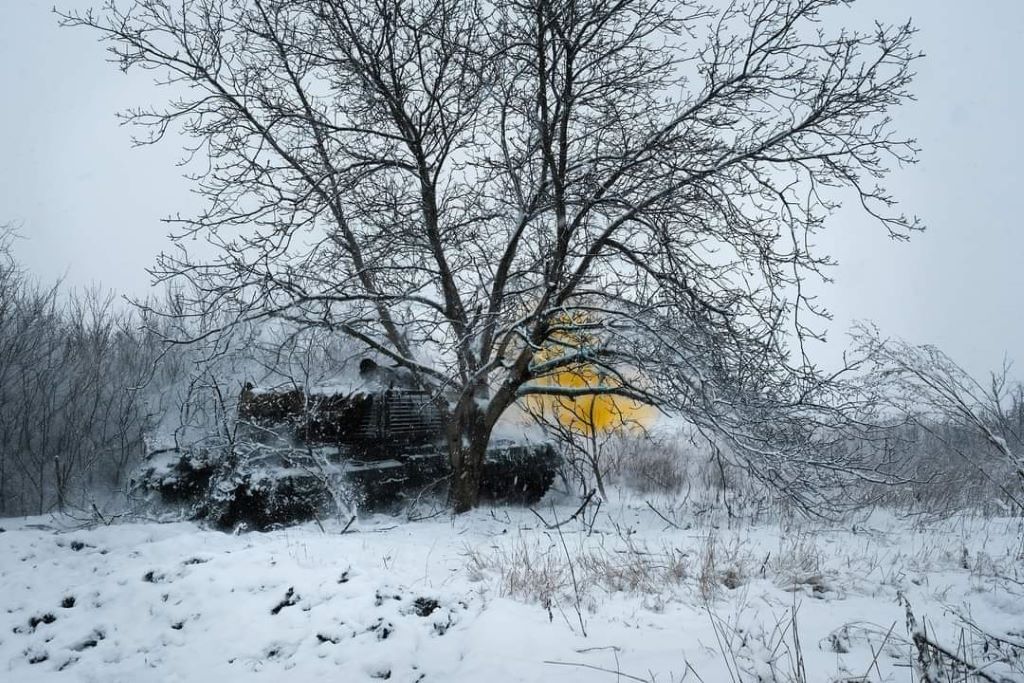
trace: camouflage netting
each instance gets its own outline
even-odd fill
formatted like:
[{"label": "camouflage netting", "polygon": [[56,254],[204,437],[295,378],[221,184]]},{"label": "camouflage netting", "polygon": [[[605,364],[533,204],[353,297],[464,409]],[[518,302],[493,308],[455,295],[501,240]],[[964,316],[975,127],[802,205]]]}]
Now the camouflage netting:
[{"label": "camouflage netting", "polygon": [[[239,529],[264,530],[326,517],[353,509],[368,511],[394,510],[424,495],[445,496],[449,474],[446,454],[436,446],[409,449],[392,458],[365,461],[345,458],[335,449],[329,449],[270,448],[265,444],[250,444],[232,449],[203,447],[164,450],[151,453],[140,469],[134,481],[136,489],[158,504],[176,507],[191,519],[204,520],[223,530]],[[551,444],[525,444],[501,443],[489,449],[481,487],[484,500],[524,504],[536,504],[552,484],[560,459]]]},{"label": "camouflage netting", "polygon": [[219,457],[213,454],[210,449],[197,447],[188,450],[164,449],[151,452],[140,466],[132,482],[133,487],[146,494],[157,494],[166,504],[189,503],[194,501],[207,491]]},{"label": "camouflage netting", "polygon": [[263,530],[309,520],[333,513],[337,508],[330,481],[301,468],[268,464],[245,449],[228,450],[194,447],[180,450],[166,450],[151,454],[141,468],[134,482],[137,489],[157,503],[179,507],[190,518],[209,522],[218,528],[228,530],[243,526],[250,529]]}]

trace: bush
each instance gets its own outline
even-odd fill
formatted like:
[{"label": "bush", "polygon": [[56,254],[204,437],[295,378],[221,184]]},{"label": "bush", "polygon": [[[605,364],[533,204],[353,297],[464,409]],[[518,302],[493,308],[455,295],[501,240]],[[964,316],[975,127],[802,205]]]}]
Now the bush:
[{"label": "bush", "polygon": [[609,470],[610,479],[641,494],[657,494],[672,495],[678,493],[687,482],[687,466],[692,454],[677,440],[659,440],[633,435],[628,435],[616,438],[610,447]]},{"label": "bush", "polygon": [[254,447],[218,448],[196,447],[182,449],[169,449],[152,453],[142,465],[134,483],[137,489],[151,498],[155,496],[160,504],[184,506],[186,514],[193,519],[207,521],[219,529],[229,530],[241,527],[256,530],[263,530],[310,520],[333,513],[338,505],[326,479],[307,469],[289,466],[283,461],[273,464],[265,461]]}]

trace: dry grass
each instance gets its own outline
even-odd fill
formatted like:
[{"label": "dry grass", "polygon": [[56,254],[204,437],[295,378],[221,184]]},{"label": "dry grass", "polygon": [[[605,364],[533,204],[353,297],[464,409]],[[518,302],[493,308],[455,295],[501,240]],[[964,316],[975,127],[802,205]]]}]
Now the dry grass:
[{"label": "dry grass", "polygon": [[680,493],[687,481],[687,469],[693,458],[693,453],[678,441],[655,441],[638,437],[626,436],[616,440],[611,452],[609,467],[610,479],[640,494],[674,495]]},{"label": "dry grass", "polygon": [[488,554],[477,549],[467,549],[467,556],[471,580],[483,581],[490,574],[497,574],[499,578],[499,593],[503,596],[529,602],[537,602],[548,607],[571,587],[571,580],[565,558],[561,553],[561,549],[554,543],[543,544],[521,537],[509,546],[495,545]]},{"label": "dry grass", "polygon": [[706,603],[712,601],[724,589],[731,591],[743,585],[751,575],[752,557],[746,549],[745,544],[739,536],[734,537],[731,543],[722,544],[715,531],[711,531],[706,538],[698,560],[700,569],[697,575],[697,588],[702,601]]},{"label": "dry grass", "polygon": [[[530,539],[521,536],[509,544],[492,546],[488,549],[468,548],[466,554],[469,570],[475,581],[495,577],[500,595],[530,602],[537,602],[547,607],[557,602],[580,601],[587,610],[594,611],[598,594],[627,593],[649,595],[660,595],[685,582],[690,576],[691,558],[689,554],[673,547],[652,548],[644,544],[636,544],[627,538],[613,548],[602,546],[588,547],[579,540],[567,536],[565,549],[557,536]],[[576,585],[572,579],[573,571],[576,576]]]},{"label": "dry grass", "polygon": [[[920,664],[912,653],[922,649],[950,675],[942,682],[975,683],[974,666],[1019,672],[1024,661],[1019,632],[989,634],[963,616],[935,610],[933,605],[951,599],[942,587],[928,588],[928,578],[935,572],[969,573],[974,592],[1019,591],[1023,581],[1024,540],[1020,521],[967,515],[945,518],[854,517],[831,522],[789,518],[775,510],[772,524],[759,524],[746,517],[727,515],[722,506],[703,514],[695,514],[716,492],[704,490],[687,499],[678,496],[656,502],[624,497],[621,508],[606,507],[584,522],[576,520],[555,530],[534,525],[466,552],[473,576],[502,596],[543,605],[551,615],[586,633],[586,623],[612,595],[636,595],[645,609],[660,611],[675,601],[689,607],[703,606],[717,639],[708,645],[722,654],[722,663],[734,683],[756,679],[799,683],[824,679],[820,655],[811,658],[815,671],[803,662],[805,643],[836,655],[837,673],[827,680],[868,683],[891,680],[894,665],[921,675]],[[806,606],[862,593],[869,596],[921,594],[929,606],[928,638],[941,637],[936,646],[889,622],[879,627],[858,621],[844,624],[829,633],[798,631],[797,608],[811,609],[816,626],[824,608]],[[767,607],[758,601],[774,592],[792,591],[792,607],[780,612],[788,597]],[[961,620],[959,642],[947,634]],[[566,518],[568,513],[552,510],[549,519]]]}]

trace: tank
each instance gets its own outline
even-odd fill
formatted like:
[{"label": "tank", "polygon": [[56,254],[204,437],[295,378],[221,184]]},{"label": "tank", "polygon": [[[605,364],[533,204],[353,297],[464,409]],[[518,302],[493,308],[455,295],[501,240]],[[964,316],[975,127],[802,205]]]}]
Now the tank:
[{"label": "tank", "polygon": [[[359,501],[364,509],[379,509],[418,496],[427,490],[444,490],[450,471],[442,418],[427,392],[401,388],[342,395],[313,390],[261,391],[247,384],[238,401],[239,438],[269,445],[285,443],[306,453],[333,474],[342,476],[357,492]],[[486,454],[481,487],[482,497],[491,501],[532,504],[540,500],[554,481],[560,460],[551,443],[533,443],[494,439]]]},{"label": "tank", "polygon": [[[382,368],[368,358],[360,364],[360,383],[355,387],[322,387],[263,390],[247,382],[238,398],[235,436],[228,442],[214,441],[183,448],[169,448],[151,452],[134,477],[135,490],[224,530],[243,528],[262,530],[320,518],[332,511],[355,508],[366,511],[394,509],[428,497],[444,496],[451,473],[442,418],[429,393],[415,388],[409,376],[396,368]],[[480,494],[484,500],[531,505],[540,500],[552,484],[562,460],[551,443],[495,439],[486,452]]]},{"label": "tank", "polygon": [[[424,491],[445,489],[450,472],[443,420],[429,392],[414,389],[412,379],[396,368],[383,368],[367,358],[360,365],[361,388],[341,392],[328,388],[261,390],[247,383],[238,398],[239,438],[266,444],[286,443],[305,452],[334,475],[342,477],[356,492],[363,509],[380,509],[421,495]],[[531,505],[539,501],[552,484],[561,461],[552,444],[495,439],[486,453],[481,488],[483,499]]]}]

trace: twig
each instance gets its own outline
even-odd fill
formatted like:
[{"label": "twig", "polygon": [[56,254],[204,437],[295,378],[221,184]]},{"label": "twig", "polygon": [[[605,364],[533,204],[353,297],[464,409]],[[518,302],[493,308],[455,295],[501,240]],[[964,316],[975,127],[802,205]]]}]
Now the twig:
[{"label": "twig", "polygon": [[642,683],[650,683],[650,679],[645,679],[622,672],[606,668],[584,663],[567,662],[547,660],[544,660],[543,663],[552,665],[573,666],[593,670],[618,676],[624,678]]},{"label": "twig", "polygon": [[416,522],[425,521],[447,514],[447,510],[443,508],[438,508],[429,514],[417,515],[412,513],[411,511],[406,514],[407,521],[412,522]]},{"label": "twig", "polygon": [[576,612],[583,636],[587,638],[587,633],[581,609],[581,601],[578,581],[575,572],[574,564],[569,552],[562,532],[560,526],[556,528],[566,556],[574,591],[574,607]]},{"label": "twig", "polygon": [[686,665],[686,670],[693,673],[697,680],[704,683],[704,680],[699,674],[692,666],[692,665],[688,660],[684,660]]},{"label": "twig", "polygon": [[592,535],[594,531],[594,526],[600,510],[602,503],[602,499],[598,498],[595,506],[593,515],[591,517],[588,530],[588,536]]},{"label": "twig", "polygon": [[414,512],[424,495],[429,491],[440,484],[451,479],[451,474],[447,474],[440,478],[430,482],[421,488],[407,509],[407,519],[412,522],[421,521],[439,516],[445,512],[443,508],[430,515],[415,515]]},{"label": "twig", "polygon": [[[724,637],[725,634],[721,632],[719,626],[707,600],[705,598],[704,606],[712,625],[714,634],[721,650],[722,656],[727,668],[730,678],[733,683],[737,683],[741,680],[738,675],[739,671],[738,665],[735,661],[735,656],[730,645],[727,649]],[[734,659],[730,663],[730,654]],[[736,674],[733,670],[734,665],[736,666]]]},{"label": "twig", "polygon": [[977,676],[991,683],[1000,683],[1000,681],[986,673],[980,668],[979,668],[930,639],[922,632],[915,632],[912,637],[914,643],[918,648],[919,651],[929,648],[964,668],[966,672],[972,675]]},{"label": "twig", "polygon": [[339,534],[345,534],[356,520],[356,515],[353,514],[349,520]]},{"label": "twig", "polygon": [[570,517],[563,521],[553,524],[548,523],[537,511],[532,508],[528,508],[533,514],[537,516],[548,529],[556,529],[576,519],[584,510],[589,503],[596,492],[596,489],[591,489],[579,507]]},{"label": "twig", "polygon": [[894,621],[887,632],[876,653],[873,646],[870,642],[868,643],[873,655],[873,658],[862,678],[867,680],[873,666],[874,667],[879,676],[879,680],[882,680],[882,675],[877,662],[888,640],[891,636],[898,622]]},{"label": "twig", "polygon": [[791,608],[792,630],[792,635],[795,653],[795,673],[797,680],[801,683],[807,683],[807,677],[806,670],[801,645],[799,639],[797,617],[798,608],[796,604]]},{"label": "twig", "polygon": [[1011,640],[1001,636],[997,636],[983,629],[974,621],[957,610],[954,610],[954,614],[964,623],[979,635],[985,638],[1010,647],[1020,649],[1024,649],[1024,641]]},{"label": "twig", "polygon": [[94,501],[91,506],[93,512],[99,519],[104,525],[109,525],[109,524],[96,505]]},{"label": "twig", "polygon": [[675,523],[670,520],[663,514],[659,511],[656,508],[650,501],[645,501],[647,506],[659,517],[668,524],[672,527],[678,530],[684,530],[679,526]]}]

